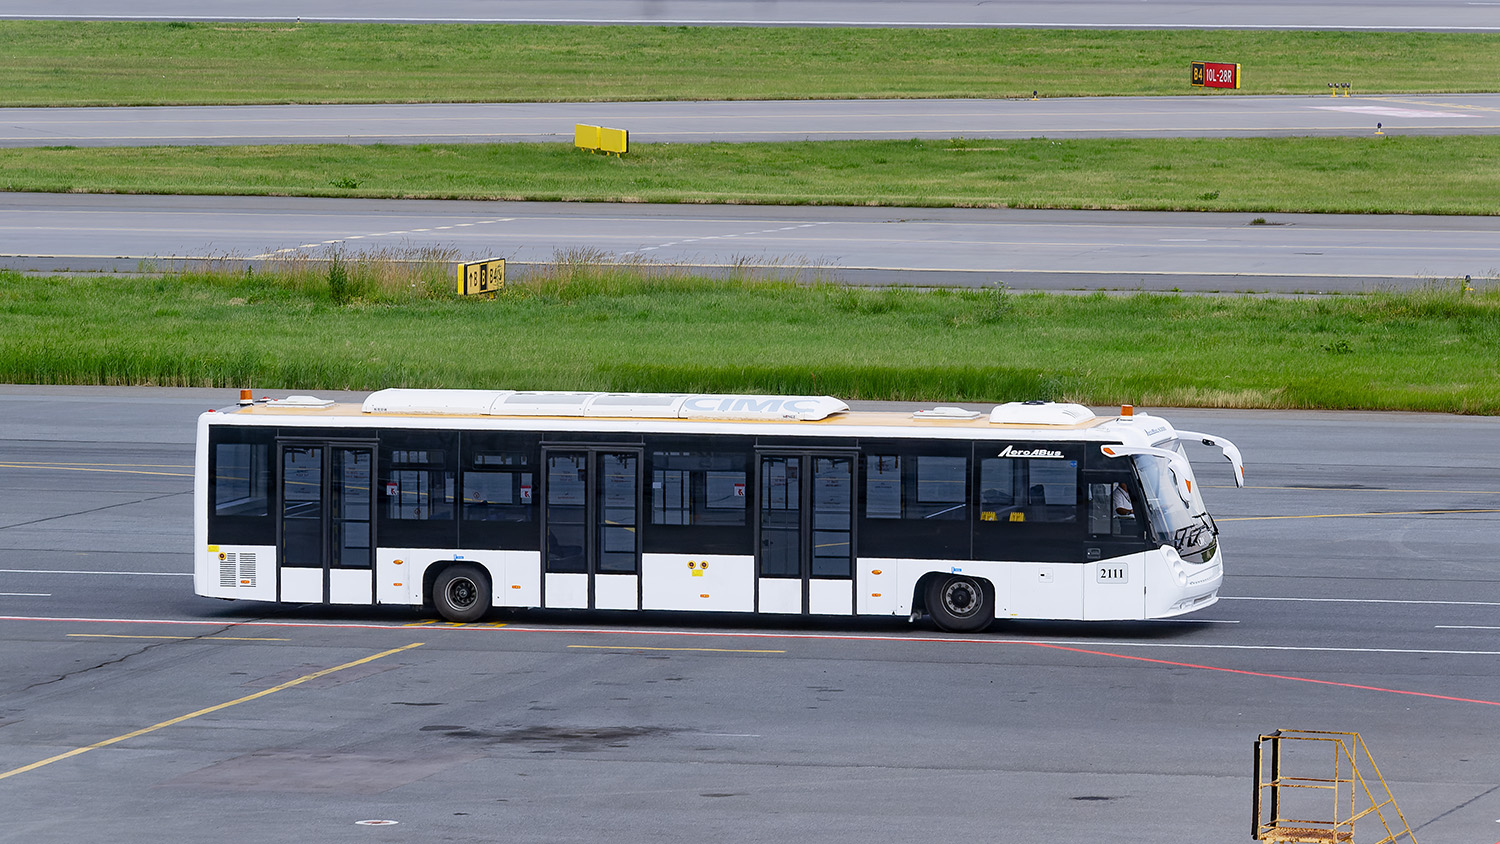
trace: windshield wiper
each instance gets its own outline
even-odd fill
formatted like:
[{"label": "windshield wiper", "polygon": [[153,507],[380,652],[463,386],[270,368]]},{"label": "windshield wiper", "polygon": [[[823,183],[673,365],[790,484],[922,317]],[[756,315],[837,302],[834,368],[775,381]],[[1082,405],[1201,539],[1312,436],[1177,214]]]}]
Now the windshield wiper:
[{"label": "windshield wiper", "polygon": [[1200,524],[1195,526],[1186,526],[1175,531],[1173,535],[1174,545],[1180,551],[1187,549],[1196,549],[1198,545],[1198,540],[1204,533],[1209,532],[1209,528],[1205,525]]}]

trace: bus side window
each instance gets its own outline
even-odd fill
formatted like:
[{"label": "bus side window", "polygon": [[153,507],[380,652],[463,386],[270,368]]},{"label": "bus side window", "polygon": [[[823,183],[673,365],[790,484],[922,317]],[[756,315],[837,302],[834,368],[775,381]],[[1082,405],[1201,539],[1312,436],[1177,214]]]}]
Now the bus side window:
[{"label": "bus side window", "polygon": [[425,447],[426,443],[409,438],[407,443],[392,442],[393,448],[382,442],[385,464],[381,491],[385,504],[385,519],[401,521],[450,521],[454,519],[456,491],[451,452],[445,449]]},{"label": "bus side window", "polygon": [[745,453],[736,451],[683,450],[679,451],[653,451],[651,455],[651,524],[668,526],[693,526],[712,525],[743,526],[747,524],[747,459]]},{"label": "bus side window", "polygon": [[1088,530],[1091,535],[1109,535],[1113,533],[1112,494],[1114,484],[1089,484],[1088,513]]},{"label": "bus side window", "polygon": [[865,519],[891,519],[957,521],[966,520],[968,458],[961,456],[923,454],[917,453],[904,456],[872,454],[865,457]]},{"label": "bus side window", "polygon": [[533,491],[535,474],[524,453],[476,451],[469,456],[469,463],[462,474],[462,515],[466,521],[530,522],[535,520],[535,512]]},{"label": "bus side window", "polygon": [[214,502],[216,516],[266,516],[268,511],[269,465],[269,445],[254,443],[219,443],[215,445]]},{"label": "bus side window", "polygon": [[1076,522],[1078,514],[1077,461],[1064,459],[992,457],[981,460],[979,499],[980,521],[991,521],[1025,523],[1055,523]]},{"label": "bus side window", "polygon": [[1123,536],[1140,537],[1141,530],[1135,515],[1134,501],[1125,482],[1121,481],[1103,483],[1093,482],[1088,485],[1088,506],[1089,534],[1097,536]]}]

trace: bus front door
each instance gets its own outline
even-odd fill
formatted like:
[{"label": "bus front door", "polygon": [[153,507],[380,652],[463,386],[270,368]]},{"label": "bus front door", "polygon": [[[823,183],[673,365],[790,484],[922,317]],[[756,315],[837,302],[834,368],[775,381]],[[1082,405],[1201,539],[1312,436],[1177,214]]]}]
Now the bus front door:
[{"label": "bus front door", "polygon": [[373,444],[328,442],[280,441],[281,503],[278,522],[279,554],[278,599],[283,602],[304,603],[367,604],[373,602]]},{"label": "bus front door", "polygon": [[853,615],[855,456],[851,454],[791,453],[762,453],[758,461],[757,572],[757,609],[762,613]]},{"label": "bus front door", "polygon": [[551,608],[634,609],[640,608],[640,558],[639,517],[642,509],[641,452],[633,448],[544,448],[545,476],[543,526],[544,606]]}]

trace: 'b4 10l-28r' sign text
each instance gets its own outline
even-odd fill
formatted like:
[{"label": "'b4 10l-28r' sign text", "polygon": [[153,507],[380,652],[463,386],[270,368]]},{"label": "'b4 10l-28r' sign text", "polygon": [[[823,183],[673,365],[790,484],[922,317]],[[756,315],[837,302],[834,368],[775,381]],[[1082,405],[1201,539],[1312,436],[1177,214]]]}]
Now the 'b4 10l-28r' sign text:
[{"label": "'b4 10l-28r' sign text", "polygon": [[1199,87],[1229,88],[1236,89],[1240,88],[1240,66],[1236,63],[1202,62],[1191,62],[1191,85]]}]

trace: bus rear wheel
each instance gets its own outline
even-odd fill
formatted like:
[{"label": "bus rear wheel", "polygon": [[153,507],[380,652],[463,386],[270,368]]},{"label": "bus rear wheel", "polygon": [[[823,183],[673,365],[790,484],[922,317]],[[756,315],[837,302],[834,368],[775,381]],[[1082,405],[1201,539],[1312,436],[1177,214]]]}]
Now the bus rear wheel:
[{"label": "bus rear wheel", "polygon": [[433,599],[437,612],[447,621],[464,623],[478,621],[483,617],[490,607],[492,593],[489,578],[481,567],[467,563],[460,563],[448,567],[439,574],[434,584]]},{"label": "bus rear wheel", "polygon": [[978,632],[988,627],[994,621],[994,603],[993,594],[985,582],[962,575],[934,577],[928,584],[926,595],[926,606],[935,623],[940,629],[950,632]]}]

